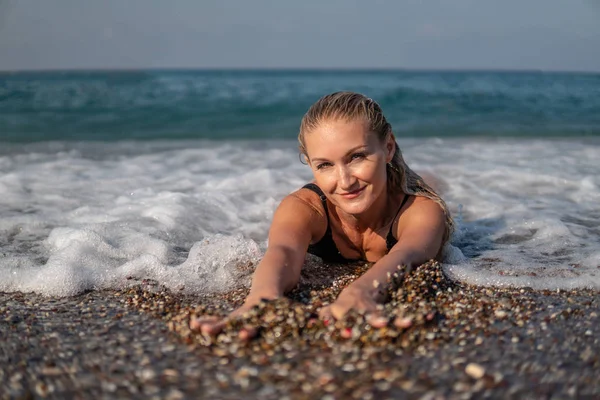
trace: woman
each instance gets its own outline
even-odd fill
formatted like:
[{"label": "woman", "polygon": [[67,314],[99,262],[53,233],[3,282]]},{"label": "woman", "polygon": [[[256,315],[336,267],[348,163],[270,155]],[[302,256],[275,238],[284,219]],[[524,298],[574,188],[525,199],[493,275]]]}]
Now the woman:
[{"label": "woman", "polygon": [[[262,299],[273,299],[283,295],[297,284],[307,251],[321,257],[327,262],[343,262],[349,260],[362,260],[375,263],[366,273],[344,289],[335,302],[321,309],[320,316],[324,319],[338,319],[351,309],[367,313],[370,324],[376,327],[384,326],[388,321],[377,313],[382,285],[390,274],[396,272],[399,266],[410,268],[440,256],[441,250],[451,232],[453,223],[444,202],[426,183],[405,164],[391,128],[377,102],[360,94],[349,92],[338,92],[323,97],[310,107],[302,120],[299,134],[300,150],[314,175],[314,181],[284,198],[275,212],[269,234],[268,247],[254,274],[250,291],[245,303],[228,317],[241,316]],[[212,317],[191,320],[191,328],[206,334],[215,334],[222,330],[227,320]],[[248,326],[240,332],[240,338],[247,338],[255,335],[255,330]],[[410,321],[395,321],[398,326],[408,325]]]}]

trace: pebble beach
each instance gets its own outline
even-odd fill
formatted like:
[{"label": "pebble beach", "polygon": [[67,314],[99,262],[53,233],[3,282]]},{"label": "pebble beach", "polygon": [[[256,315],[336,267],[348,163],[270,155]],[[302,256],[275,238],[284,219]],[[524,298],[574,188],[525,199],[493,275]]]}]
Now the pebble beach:
[{"label": "pebble beach", "polygon": [[[225,315],[242,302],[248,290],[244,287],[225,293],[202,297],[174,293],[151,281],[143,281],[122,290],[92,291],[72,297],[54,298],[34,294],[0,293],[0,398],[146,398],[179,399],[189,398],[356,399],[413,398],[425,399],[480,398],[598,398],[600,394],[600,342],[598,338],[600,305],[595,290],[539,291],[528,288],[505,289],[467,286],[447,280],[440,265],[432,261],[410,272],[389,289],[381,312],[391,319],[386,328],[373,329],[361,314],[350,314],[343,320],[327,324],[315,317],[319,307],[332,301],[342,288],[367,269],[368,265],[335,266],[326,271],[307,268],[298,287],[285,298],[262,303],[246,315],[244,321],[231,321],[223,332],[214,338],[189,331],[189,318],[201,315]],[[258,328],[258,337],[244,343],[237,336],[240,325],[251,324]],[[411,321],[410,327],[397,327],[391,322],[398,317]]]}]

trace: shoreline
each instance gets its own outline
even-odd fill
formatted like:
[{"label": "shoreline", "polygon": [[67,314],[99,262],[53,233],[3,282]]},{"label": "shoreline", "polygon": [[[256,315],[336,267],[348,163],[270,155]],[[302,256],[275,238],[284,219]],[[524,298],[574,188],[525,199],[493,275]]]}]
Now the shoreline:
[{"label": "shoreline", "polygon": [[[191,314],[224,314],[245,297],[245,289],[224,294],[201,297],[174,294],[153,285],[141,285],[127,289],[95,291],[68,298],[46,298],[36,294],[0,293],[0,398],[148,398],[311,398],[329,396],[333,398],[459,398],[480,397],[503,398],[574,398],[600,396],[600,344],[598,333],[600,302],[593,290],[543,291],[473,287],[442,281],[437,264],[428,262],[394,291],[386,311],[412,317],[413,327],[406,329],[371,330],[358,314],[330,326],[308,322],[318,305],[331,300],[342,287],[362,272],[361,267],[337,270],[333,281],[304,279],[287,299],[264,303],[252,318],[263,324],[259,337],[244,345],[236,339],[234,325],[210,342],[186,328]],[[346,326],[353,326],[350,339],[341,338],[338,332]]]}]

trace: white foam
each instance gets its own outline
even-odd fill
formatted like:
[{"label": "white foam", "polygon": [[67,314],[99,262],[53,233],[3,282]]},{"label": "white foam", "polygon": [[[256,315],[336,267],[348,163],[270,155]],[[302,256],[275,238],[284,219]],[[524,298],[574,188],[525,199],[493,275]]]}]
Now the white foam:
[{"label": "white foam", "polygon": [[[142,279],[153,279],[173,289],[195,294],[220,291],[248,283],[249,264],[254,265],[262,256],[273,211],[282,197],[311,179],[310,169],[299,162],[294,141],[267,144],[258,142],[116,143],[10,145],[0,155],[0,291],[22,291],[64,296],[91,289],[122,287]],[[417,139],[400,141],[406,159],[414,169],[430,171],[448,183],[445,198],[457,218],[457,230],[452,243],[445,250],[446,272],[457,280],[479,285],[504,286],[527,286],[539,289],[587,287],[600,288],[600,237],[600,144],[580,141],[506,140],[502,141]]]},{"label": "white foam", "polygon": [[451,187],[447,196],[454,204],[463,204],[464,221],[460,222],[454,244],[463,250],[470,260],[464,262],[447,262],[446,272],[455,279],[477,285],[531,287],[538,289],[600,288],[600,211],[598,185],[600,150],[598,143],[570,141],[538,141],[463,142],[463,154],[451,145],[447,150],[456,155],[456,162],[445,166],[445,178]]}]

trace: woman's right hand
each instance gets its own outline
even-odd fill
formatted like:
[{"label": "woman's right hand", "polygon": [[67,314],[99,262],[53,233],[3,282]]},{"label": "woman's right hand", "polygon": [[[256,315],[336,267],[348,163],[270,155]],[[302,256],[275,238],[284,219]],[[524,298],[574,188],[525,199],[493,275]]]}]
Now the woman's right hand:
[{"label": "woman's right hand", "polygon": [[[263,297],[249,297],[245,300],[244,304],[225,317],[211,316],[192,317],[190,321],[190,329],[208,336],[214,336],[220,333],[229,321],[240,317],[249,311],[262,300],[266,298]],[[248,340],[257,335],[257,328],[246,324],[239,332],[238,335],[241,340]]]},{"label": "woman's right hand", "polygon": [[[313,237],[318,234],[312,231],[318,226],[325,232],[326,226],[326,219],[324,215],[317,213],[307,200],[295,194],[287,196],[280,204],[275,212],[269,233],[268,242],[268,247],[263,258],[255,270],[249,295],[243,305],[225,317],[209,317],[191,318],[190,323],[190,329],[200,332],[205,335],[216,335],[223,330],[229,321],[240,317],[251,309],[263,299],[272,300],[279,298],[287,291],[296,286],[300,278],[300,272],[305,260],[306,250]],[[242,340],[247,340],[257,335],[257,327],[245,326],[240,330],[239,335]]]}]

